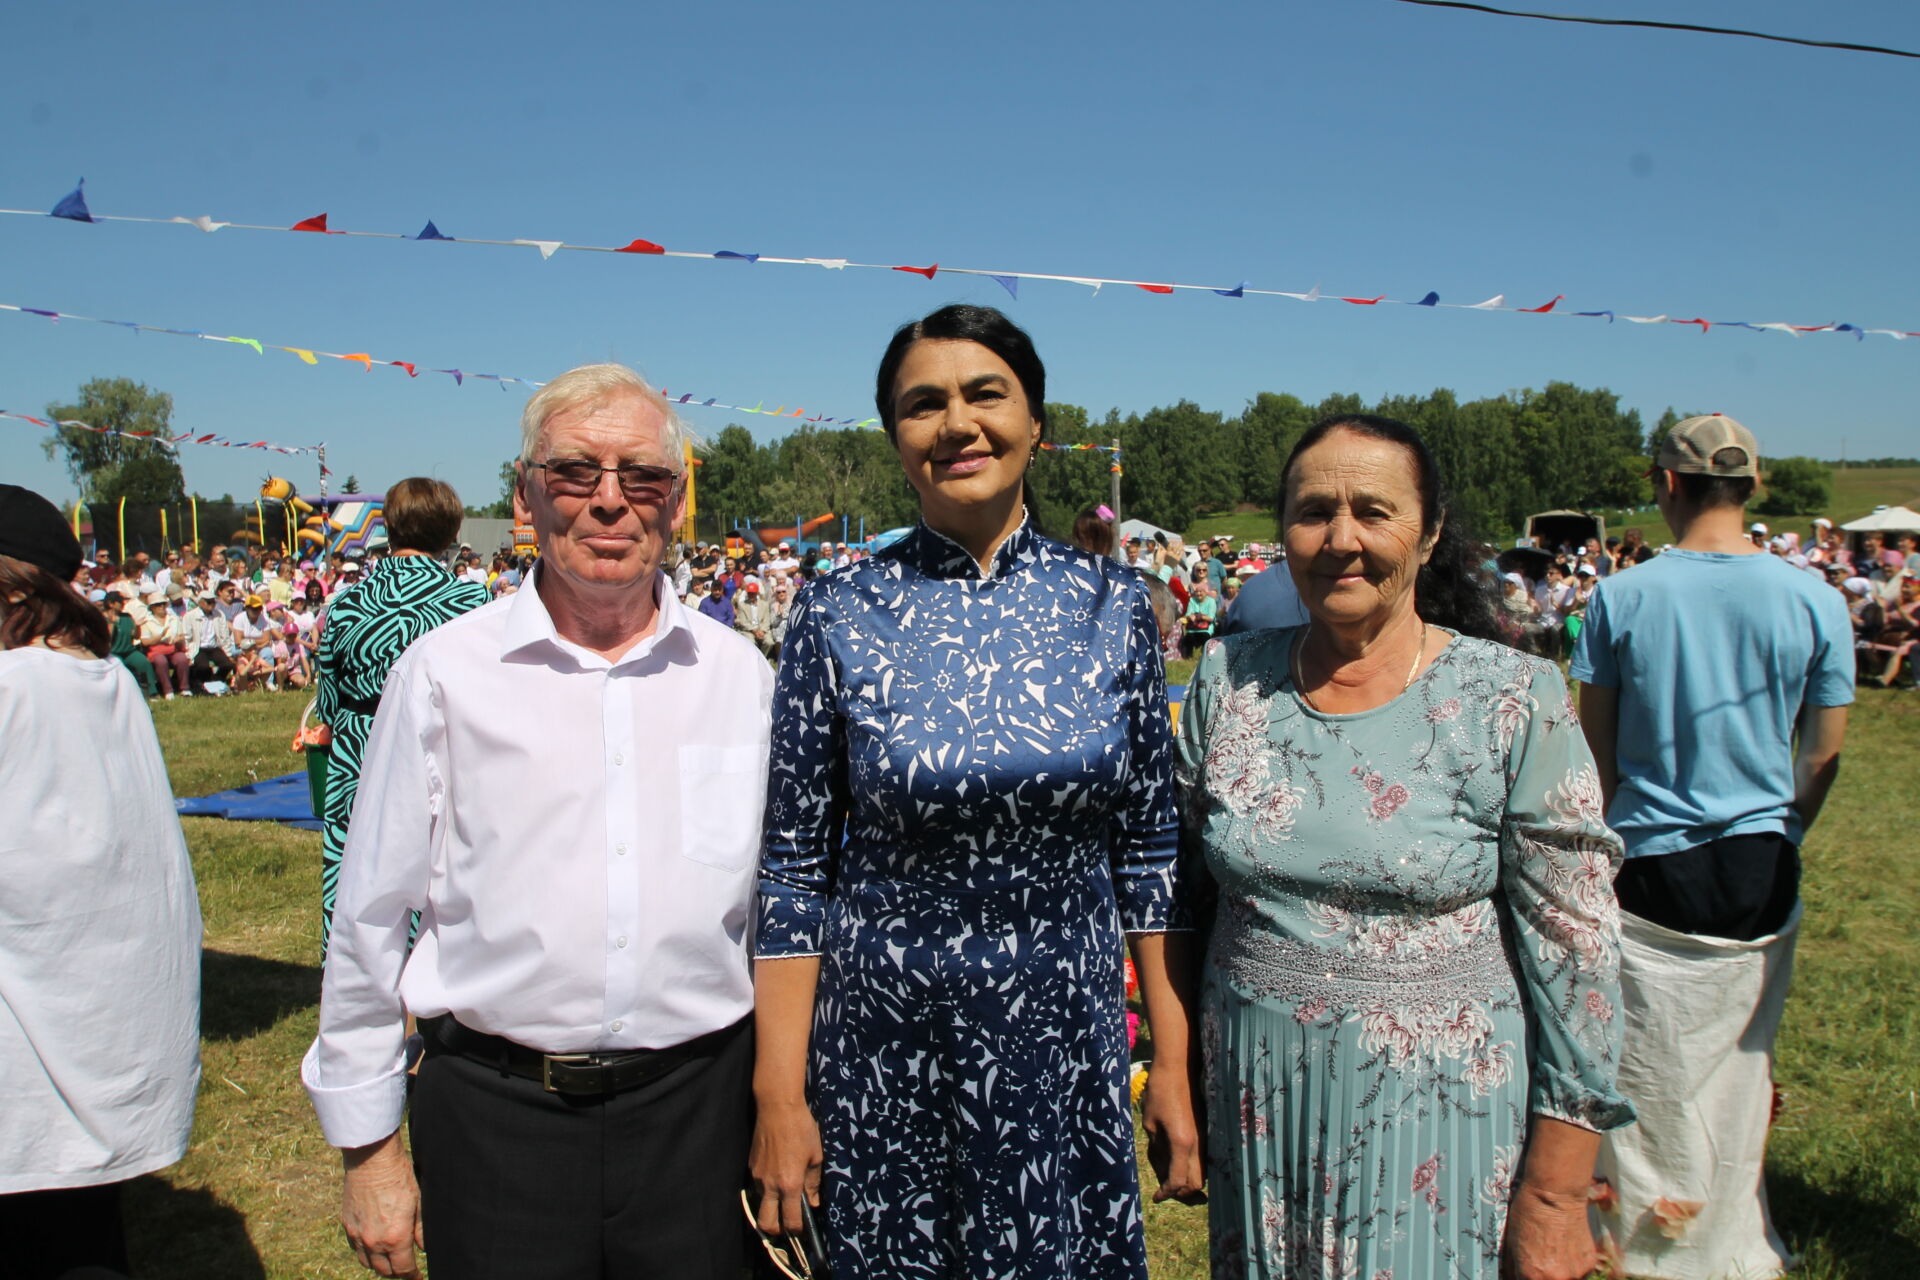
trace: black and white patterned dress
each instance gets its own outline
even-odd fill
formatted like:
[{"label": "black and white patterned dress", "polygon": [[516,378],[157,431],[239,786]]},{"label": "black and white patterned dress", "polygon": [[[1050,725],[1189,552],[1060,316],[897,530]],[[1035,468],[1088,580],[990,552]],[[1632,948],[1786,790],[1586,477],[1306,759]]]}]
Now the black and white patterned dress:
[{"label": "black and white patterned dress", "polygon": [[1123,933],[1186,928],[1176,871],[1178,833],[1171,779],[1171,732],[1156,628],[1140,575],[1022,528],[999,549],[988,577],[959,546],[922,526],[889,550],[811,583],[794,604],[774,700],[773,742],[756,952],[760,957],[822,955],[808,1086],[825,1145],[824,1195],[836,1277],[1145,1277],[1145,1257],[1126,1067],[1122,967]]},{"label": "black and white patterned dress", "polygon": [[322,960],[329,940],[337,882],[366,741],[389,670],[409,645],[438,625],[489,602],[486,587],[458,579],[433,556],[387,556],[375,564],[362,583],[339,592],[328,602],[316,663],[317,719],[331,728],[332,740],[323,815],[322,916]]}]

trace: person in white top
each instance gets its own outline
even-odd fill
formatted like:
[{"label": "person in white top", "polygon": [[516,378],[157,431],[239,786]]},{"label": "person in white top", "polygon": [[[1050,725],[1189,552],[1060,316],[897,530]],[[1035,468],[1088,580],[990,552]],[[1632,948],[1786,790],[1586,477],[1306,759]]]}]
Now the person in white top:
[{"label": "person in white top", "polygon": [[[423,1242],[437,1280],[482,1276],[655,1274],[733,1280],[742,1265],[739,1197],[751,1131],[750,925],[768,757],[772,671],[750,642],[679,603],[660,565],[686,505],[681,426],[657,391],[620,365],[576,368],[549,383],[525,407],[515,517],[536,530],[541,554],[532,585],[451,621],[413,643],[392,670],[372,726],[339,883],[317,1035],[301,1069],[327,1141],[344,1151],[343,1227],[360,1261],[382,1275],[415,1276]],[[398,1131],[408,1099],[407,1014],[420,1018],[424,1053],[412,1094],[410,1166]]]},{"label": "person in white top", "polygon": [[201,922],[192,872],[150,712],[128,669],[109,658],[105,619],[67,585],[81,563],[81,550],[59,509],[32,491],[0,484],[0,812],[0,1069],[0,1273],[22,1278],[129,1272],[120,1209],[124,1183],[178,1161],[188,1146],[198,1077]]}]

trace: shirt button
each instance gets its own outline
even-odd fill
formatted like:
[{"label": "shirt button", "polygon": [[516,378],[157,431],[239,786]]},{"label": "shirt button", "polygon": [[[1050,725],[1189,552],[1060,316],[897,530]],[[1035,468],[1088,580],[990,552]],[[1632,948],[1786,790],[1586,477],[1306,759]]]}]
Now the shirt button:
[{"label": "shirt button", "polygon": [[613,763],[617,766],[622,766],[624,763],[624,754],[620,752],[615,752],[613,758]]},{"label": "shirt button", "polygon": [[610,1025],[610,1030],[617,1033],[623,1029],[623,1022],[620,1020],[613,1020]]},{"label": "shirt button", "polygon": [[621,936],[617,938],[617,947],[624,949],[628,944],[628,940],[626,936]]},{"label": "shirt button", "polygon": [[624,842],[616,844],[616,853],[621,856],[624,856],[627,852],[627,845]]}]

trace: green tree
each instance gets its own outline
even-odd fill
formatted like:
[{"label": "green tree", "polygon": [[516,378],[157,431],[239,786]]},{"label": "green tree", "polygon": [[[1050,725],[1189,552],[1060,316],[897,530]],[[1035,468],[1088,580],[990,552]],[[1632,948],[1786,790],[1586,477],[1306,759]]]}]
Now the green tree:
[{"label": "green tree", "polygon": [[1761,513],[1780,515],[1813,514],[1821,511],[1831,502],[1832,474],[1827,467],[1814,459],[1798,456],[1774,459],[1764,477],[1764,492],[1754,508]]},{"label": "green tree", "polygon": [[[1100,450],[1072,451],[1063,448],[1037,452],[1028,474],[1037,510],[1033,513],[1043,530],[1065,538],[1078,511],[1111,501],[1111,454]],[[1083,406],[1051,402],[1047,404],[1048,443],[1064,446],[1086,443],[1111,444],[1113,436],[1101,437]]]},{"label": "green tree", "polygon": [[[123,498],[135,504],[175,504],[185,499],[184,481],[178,459],[164,439],[170,435],[171,396],[125,378],[92,379],[82,386],[76,404],[48,404],[45,412],[49,419],[79,421],[101,430],[59,426],[43,446],[47,457],[61,456],[69,474],[87,502],[113,502]],[[155,437],[147,440],[110,432],[144,433]]]},{"label": "green tree", "polygon": [[350,495],[356,495],[360,493],[360,485],[356,474],[349,473],[342,487],[342,493]]},{"label": "green tree", "polygon": [[498,474],[501,487],[500,496],[491,504],[467,505],[464,512],[467,516],[477,518],[508,519],[513,518],[513,496],[518,474],[517,460],[507,460],[500,465]]},{"label": "green tree", "polygon": [[773,475],[774,458],[770,451],[763,450],[745,427],[728,424],[708,445],[696,451],[700,464],[696,478],[698,507],[701,512],[729,519],[736,517],[759,519],[778,514],[765,507],[766,488]]}]

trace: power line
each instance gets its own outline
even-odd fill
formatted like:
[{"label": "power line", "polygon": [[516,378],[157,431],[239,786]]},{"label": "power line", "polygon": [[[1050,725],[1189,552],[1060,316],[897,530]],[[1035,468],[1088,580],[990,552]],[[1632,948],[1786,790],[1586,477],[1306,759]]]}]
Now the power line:
[{"label": "power line", "polygon": [[1920,53],[1879,46],[1845,42],[1816,40],[1771,34],[1747,30],[1667,21],[1609,18],[1554,14],[1504,9],[1463,0],[1396,0],[1401,3],[1465,10],[1501,16],[1580,24],[1645,28],[1737,36],[1808,47],[1854,51],[1920,59]]}]

